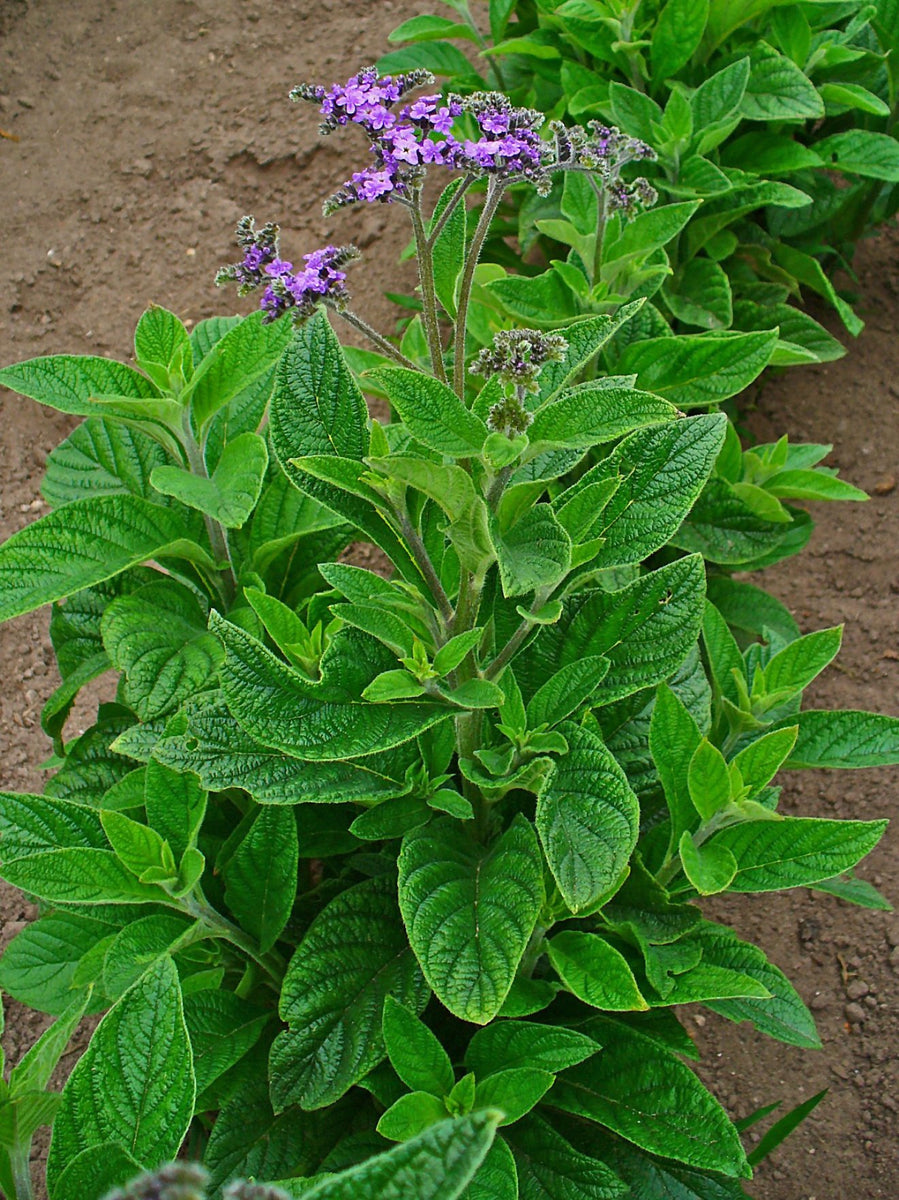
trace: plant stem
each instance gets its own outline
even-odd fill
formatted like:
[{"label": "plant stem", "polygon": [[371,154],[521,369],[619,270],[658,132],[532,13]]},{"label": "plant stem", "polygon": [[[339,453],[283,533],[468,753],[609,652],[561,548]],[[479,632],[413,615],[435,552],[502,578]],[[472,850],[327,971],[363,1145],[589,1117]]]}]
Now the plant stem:
[{"label": "plant stem", "polygon": [[[534,628],[534,622],[524,618],[519,626],[484,672],[484,677],[490,680],[495,679],[509,662]],[[535,593],[535,597],[530,610],[532,614],[538,612],[547,601],[553,589],[541,589]]]},{"label": "plant stem", "polygon": [[503,184],[497,182],[495,178],[490,178],[483,208],[470,245],[464,267],[457,308],[454,354],[454,369],[453,386],[458,396],[464,400],[466,339],[468,310],[475,272],[482,247],[503,192]]},{"label": "plant stem", "polygon": [[203,923],[212,935],[228,941],[242,951],[260,967],[279,988],[283,979],[286,968],[286,964],[282,956],[275,951],[270,951],[264,955],[259,952],[252,939],[235,925],[216,911],[196,889],[194,894],[182,898],[176,905],[197,920]]},{"label": "plant stem", "polygon": [[445,622],[450,622],[453,618],[452,606],[424,544],[406,514],[398,513],[402,534],[407,543],[418,566],[426,580]]},{"label": "plant stem", "polygon": [[[209,515],[204,513],[204,520],[213,554],[217,562],[227,564],[222,574],[225,586],[225,598],[228,605],[233,600],[237,590],[237,581],[231,558],[226,531],[221,524]],[[185,410],[183,422],[184,444],[192,474],[202,478],[209,479],[204,455],[194,436],[191,426],[189,412]]]},{"label": "plant stem", "polygon": [[10,1200],[33,1200],[33,1191],[30,1167],[30,1159],[31,1139],[29,1138],[27,1144],[18,1144],[9,1151],[9,1156],[15,1190],[15,1195]]},{"label": "plant stem", "polygon": [[349,310],[334,309],[346,322],[363,334],[386,356],[403,366],[418,371],[422,370],[418,366],[362,318]]},{"label": "plant stem", "polygon": [[416,190],[410,211],[414,232],[423,306],[422,314],[433,370],[436,376],[443,382],[447,382],[447,378],[443,355],[437,310],[437,301],[434,280],[432,246],[425,232],[421,209],[421,192]]},{"label": "plant stem", "polygon": [[596,239],[594,253],[592,287],[596,287],[600,280],[603,252],[604,236],[607,218],[606,207],[606,192],[604,187],[596,182],[591,174],[589,178],[597,197],[597,218],[595,235]]}]

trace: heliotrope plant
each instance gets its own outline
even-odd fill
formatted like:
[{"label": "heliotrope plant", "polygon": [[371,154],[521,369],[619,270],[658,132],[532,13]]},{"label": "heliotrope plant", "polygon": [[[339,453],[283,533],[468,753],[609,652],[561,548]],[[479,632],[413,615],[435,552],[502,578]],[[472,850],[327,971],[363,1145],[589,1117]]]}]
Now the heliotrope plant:
[{"label": "heliotrope plant", "polygon": [[[537,116],[495,96],[408,99],[423,75],[391,80],[365,70],[341,87],[297,89],[320,104],[326,128],[356,123],[368,134],[374,161],[345,184],[335,203],[392,202],[410,213],[419,265],[421,312],[397,348],[351,309],[345,269],[355,252],[331,246],[305,254],[300,270],[282,258],[275,226],[240,222],[241,261],[219,276],[261,296],[257,315],[201,323],[190,337],[173,315],[154,308],[138,324],[135,368],[94,358],[41,358],[0,371],[0,383],[87,419],[50,458],[44,492],[54,510],[0,546],[0,616],[58,601],[50,627],[64,682],[44,713],[57,753],[44,795],[0,795],[0,872],[40,902],[40,916],[15,938],[0,963],[0,987],[57,1020],[1,1088],[0,1186],[16,1200],[29,1196],[28,1153],[34,1128],[55,1118],[46,1176],[51,1200],[222,1194],[237,1198],[579,1200],[740,1197],[753,1165],[819,1098],[781,1120],[754,1153],[686,1062],[696,1054],[674,1007],[698,1003],[795,1046],[819,1046],[812,1016],[780,969],[701,910],[703,896],[809,886],[875,907],[885,902],[850,871],[881,837],[885,822],[823,820],[778,813],[780,768],[869,766],[899,761],[899,720],[863,712],[800,711],[803,690],[839,651],[840,628],[802,636],[782,604],[723,569],[785,554],[781,497],[849,487],[818,465],[827,448],[776,445],[745,454],[717,410],[687,416],[675,402],[680,364],[656,364],[657,391],[596,369],[603,349],[641,318],[640,300],[553,330],[501,327],[480,298],[477,257],[503,190],[524,179],[541,188],[558,170],[581,176],[620,226],[653,196],[630,164],[650,152],[604,126],[542,137]],[[113,667],[119,690],[86,734],[66,744],[65,717],[82,684]],[[59,1098],[47,1090],[50,1074],[84,1013],[107,1010]],[[328,319],[332,311],[372,337],[375,351],[345,355]],[[740,487],[768,496],[767,526],[734,517]],[[344,560],[351,539],[370,541],[386,556],[382,574]],[[461,171],[426,213],[425,175]],[[390,420],[370,419],[362,389],[389,399]],[[180,1153],[206,1168],[160,1167]]]}]

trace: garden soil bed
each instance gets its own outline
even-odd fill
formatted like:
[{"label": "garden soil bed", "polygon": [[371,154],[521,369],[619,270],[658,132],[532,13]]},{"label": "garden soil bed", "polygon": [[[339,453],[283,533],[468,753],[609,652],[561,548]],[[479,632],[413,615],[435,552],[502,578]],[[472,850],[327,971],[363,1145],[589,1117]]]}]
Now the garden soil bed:
[{"label": "garden soil bed", "polygon": [[[319,201],[352,171],[365,149],[349,136],[318,142],[314,112],[289,106],[285,92],[300,80],[339,78],[383,53],[388,31],[402,19],[435,7],[426,0],[291,1],[275,6],[238,0],[0,0],[0,222],[0,363],[61,351],[128,357],[134,323],[147,304],[157,301],[190,322],[233,309],[233,297],[211,287],[215,269],[233,258],[232,227],[243,212],[282,222],[285,247],[297,254],[328,241],[353,240],[368,252],[353,289],[388,329],[393,318],[381,290],[398,284],[394,265],[407,235],[398,214],[379,206],[321,219]],[[761,1168],[751,1190],[758,1200],[869,1200],[899,1196],[899,916],[851,908],[802,890],[786,896],[742,897],[716,904],[716,915],[762,946],[791,977],[815,1013],[824,1043],[822,1054],[794,1051],[710,1015],[684,1014],[704,1056],[703,1075],[737,1116],[781,1097],[789,1106],[827,1086],[829,1095],[804,1127]],[[833,442],[832,464],[874,496],[866,505],[819,507],[815,537],[803,556],[767,573],[763,582],[790,605],[805,631],[846,621],[844,653],[808,696],[813,705],[899,712],[899,437],[899,237],[893,229],[861,246],[856,264],[865,331],[842,362],[767,376],[745,407],[748,430],[756,437]],[[40,790],[38,764],[50,750],[39,724],[40,709],[56,682],[45,612],[4,625],[0,639],[0,788]],[[0,402],[0,535],[6,537],[45,510],[38,491],[46,456],[71,427],[70,419],[3,392]],[[899,817],[899,772],[885,769],[860,773],[806,772],[786,779],[785,805],[791,812],[829,817]],[[899,897],[899,819],[864,871],[895,902]],[[9,1002],[5,1043],[14,1062],[41,1029],[41,1019]],[[3,943],[21,928],[29,910],[17,892],[0,892]],[[86,703],[76,713],[71,731],[91,721]]]}]

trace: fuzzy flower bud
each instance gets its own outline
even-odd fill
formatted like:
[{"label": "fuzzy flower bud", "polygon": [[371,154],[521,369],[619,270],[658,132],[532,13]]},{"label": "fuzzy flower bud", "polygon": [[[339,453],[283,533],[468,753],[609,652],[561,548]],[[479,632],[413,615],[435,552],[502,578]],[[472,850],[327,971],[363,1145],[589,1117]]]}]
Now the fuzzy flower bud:
[{"label": "fuzzy flower bud", "polygon": [[123,1189],[115,1189],[107,1194],[104,1200],[205,1200],[208,1175],[204,1168],[198,1164],[183,1162],[176,1162],[134,1178]]},{"label": "fuzzy flower bud", "polygon": [[504,384],[509,384],[525,393],[534,393],[538,390],[537,380],[546,362],[561,361],[567,348],[567,342],[561,335],[545,333],[534,329],[516,330],[502,330],[495,334],[493,347],[482,350],[469,368],[471,373],[489,376],[498,375]]}]

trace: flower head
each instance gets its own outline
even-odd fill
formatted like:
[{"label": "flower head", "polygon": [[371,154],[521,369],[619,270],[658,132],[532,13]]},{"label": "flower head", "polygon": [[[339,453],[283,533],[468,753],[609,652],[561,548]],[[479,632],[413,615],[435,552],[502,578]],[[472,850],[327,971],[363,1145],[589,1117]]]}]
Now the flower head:
[{"label": "flower head", "polygon": [[537,392],[537,380],[546,362],[562,361],[568,344],[560,334],[549,334],[533,329],[515,330],[500,330],[494,337],[493,346],[482,350],[469,368],[471,373],[490,376],[498,374],[503,383],[511,385],[520,393]]},{"label": "flower head", "polygon": [[260,303],[266,323],[276,320],[290,311],[296,324],[306,320],[323,301],[340,310],[346,308],[350,296],[345,286],[346,273],[342,268],[360,256],[354,246],[338,247],[331,245],[303,255],[303,269],[295,272],[292,263],[279,258],[278,226],[269,224],[257,232],[252,217],[243,217],[238,226],[238,241],[245,251],[243,262],[221,269],[216,276],[217,285],[236,280],[240,295],[264,287]]}]

